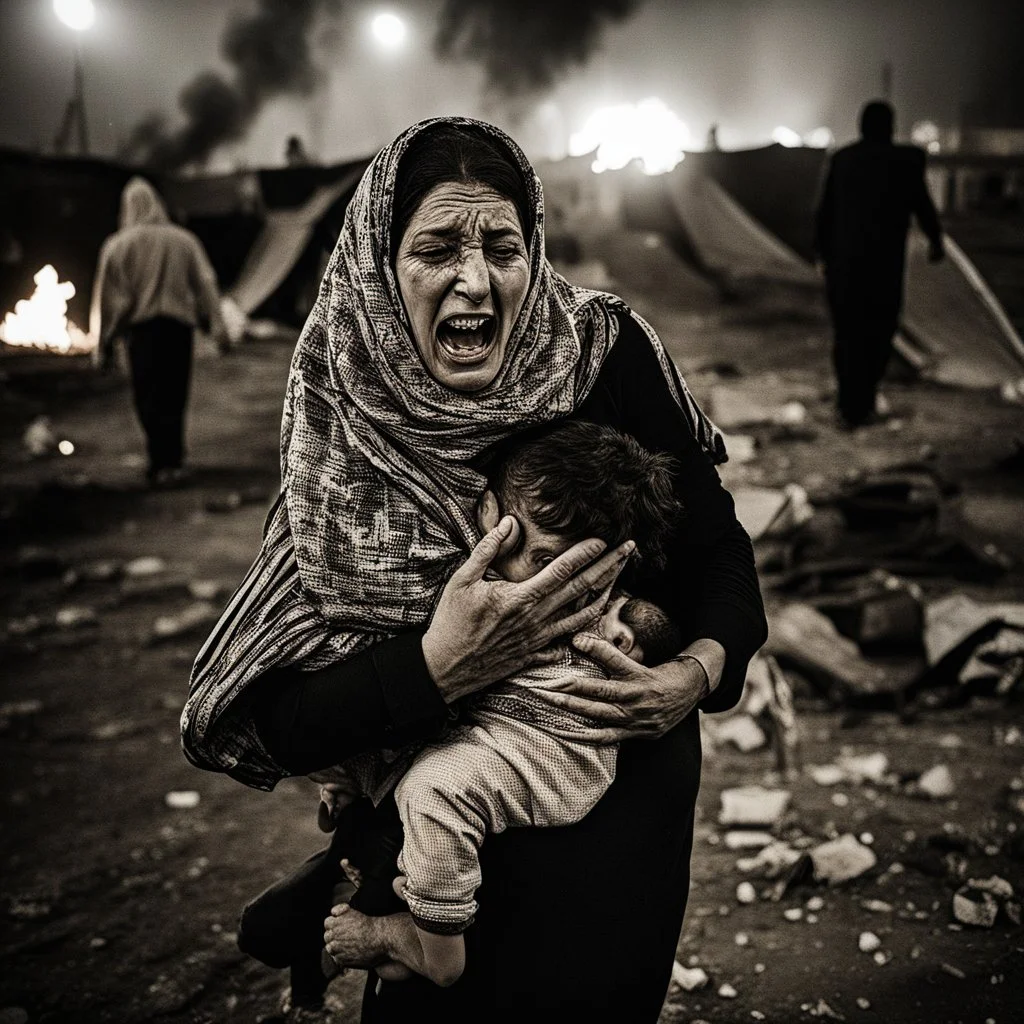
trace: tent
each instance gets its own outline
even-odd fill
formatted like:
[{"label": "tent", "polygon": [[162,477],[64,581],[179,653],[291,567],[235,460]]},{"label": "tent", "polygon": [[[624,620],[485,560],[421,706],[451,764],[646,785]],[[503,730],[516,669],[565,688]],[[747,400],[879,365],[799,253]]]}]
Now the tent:
[{"label": "tent", "polygon": [[[645,221],[630,225],[654,230],[653,217],[660,218],[662,231],[683,236],[697,266],[723,284],[768,283],[821,287],[810,261],[814,214],[825,165],[824,150],[772,146],[757,150],[687,154],[685,161],[662,179],[662,202],[654,203],[651,196],[624,205]],[[938,265],[927,262],[927,243],[916,229],[909,238],[904,308],[896,344],[898,352],[923,375],[936,381],[974,387],[992,387],[1024,375],[1024,343],[973,263],[947,235],[947,259]]]}]

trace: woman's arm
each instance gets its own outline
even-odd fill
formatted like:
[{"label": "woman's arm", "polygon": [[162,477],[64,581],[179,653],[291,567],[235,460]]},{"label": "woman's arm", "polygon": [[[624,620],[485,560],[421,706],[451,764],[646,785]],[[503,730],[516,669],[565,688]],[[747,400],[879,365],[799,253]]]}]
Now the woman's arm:
[{"label": "woman's arm", "polygon": [[[391,638],[330,667],[304,672],[293,667],[270,670],[262,674],[228,712],[251,720],[264,747],[276,763],[291,774],[308,774],[326,768],[365,750],[399,747],[431,737],[446,720],[450,703],[545,658],[543,650],[553,638],[587,627],[603,611],[604,593],[611,586],[632,552],[631,542],[605,554],[603,541],[580,542],[522,585],[482,577],[503,546],[516,543],[517,526],[509,516],[483,538],[444,589],[430,627]],[[579,611],[566,613],[565,607],[594,592],[600,595]]]},{"label": "woman's arm", "polygon": [[[688,648],[712,678],[724,651],[720,680],[709,678],[712,692],[701,701],[702,710],[719,711],[734,706],[741,693],[748,661],[766,639],[767,627],[750,541],[736,517],[733,499],[723,486],[713,463],[700,446],[671,393],[653,349],[641,327],[625,315],[620,320],[620,334],[593,393],[578,413],[579,418],[604,422],[632,435],[647,449],[671,453],[677,461],[675,491],[686,512],[683,522],[666,547],[667,563],[661,571],[643,570],[634,584],[638,592],[661,605],[683,628]],[[689,680],[695,666],[675,663],[660,670],[663,676],[678,675]]]}]

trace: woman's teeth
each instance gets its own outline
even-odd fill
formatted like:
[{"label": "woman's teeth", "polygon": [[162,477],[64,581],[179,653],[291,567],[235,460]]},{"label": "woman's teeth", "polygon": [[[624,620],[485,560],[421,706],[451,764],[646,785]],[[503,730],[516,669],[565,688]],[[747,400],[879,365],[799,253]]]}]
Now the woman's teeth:
[{"label": "woman's teeth", "polygon": [[449,356],[459,361],[472,361],[486,355],[492,334],[491,325],[494,318],[487,316],[460,316],[446,319],[440,326],[437,337],[442,347]]}]

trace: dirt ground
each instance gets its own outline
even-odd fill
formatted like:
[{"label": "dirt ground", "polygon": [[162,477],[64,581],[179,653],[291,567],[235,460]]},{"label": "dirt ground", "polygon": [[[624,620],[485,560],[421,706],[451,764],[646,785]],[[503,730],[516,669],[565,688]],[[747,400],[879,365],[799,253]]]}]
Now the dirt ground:
[{"label": "dirt ground", "polygon": [[[0,359],[0,531],[3,683],[0,746],[5,772],[0,850],[0,1022],[255,1022],[275,1015],[286,978],[242,956],[233,939],[242,903],[320,847],[313,784],[291,779],[267,795],[190,767],[178,749],[178,721],[191,662],[209,622],[164,638],[187,621],[157,622],[195,608],[198,594],[220,605],[251,561],[277,480],[277,434],[291,344],[283,339],[249,343],[225,359],[199,348],[188,438],[196,476],[185,489],[154,493],[142,488],[142,446],[124,375],[98,379],[74,359],[18,355]],[[820,841],[848,831],[869,839],[879,863],[864,876],[835,888],[803,883],[776,900],[737,901],[739,853],[726,847],[717,817],[723,788],[776,780],[772,753],[708,746],[693,860],[694,883],[677,960],[706,970],[711,983],[694,993],[670,987],[662,1021],[798,1021],[821,1017],[855,1022],[1012,1023],[1024,1019],[1024,928],[1001,919],[990,930],[960,927],[951,915],[952,896],[964,878],[999,876],[1024,890],[1023,816],[1006,797],[1024,769],[1023,706],[992,699],[910,716],[836,708],[811,695],[797,703],[803,763],[827,764],[843,752],[885,752],[893,774],[908,778],[939,763],[950,766],[955,792],[941,801],[911,796],[899,785],[821,787],[805,772],[786,783],[793,801],[779,832]],[[1023,477],[997,465],[1024,433],[1021,410],[990,393],[963,392],[894,379],[887,389],[897,422],[842,434],[833,426],[826,322],[816,297],[775,292],[723,304],[654,238],[587,239],[586,256],[600,260],[616,286],[654,324],[702,401],[723,378],[706,367],[731,362],[743,373],[735,382],[768,403],[800,400],[810,429],[788,441],[758,431],[759,454],[751,464],[725,467],[729,486],[803,483],[813,492],[843,480],[851,470],[925,455],[959,490],[948,499],[950,520],[1005,552],[1015,565],[993,585],[925,580],[928,597],[959,589],[980,598],[1024,599]],[[39,414],[49,415],[57,438],[73,442],[74,454],[28,458],[20,437]],[[335,981],[330,994],[337,1024],[357,1022],[360,974]],[[126,576],[113,570],[149,555],[164,562],[156,573]],[[198,793],[196,806],[169,807],[168,793]],[[864,931],[881,940],[873,953],[857,948]]]}]

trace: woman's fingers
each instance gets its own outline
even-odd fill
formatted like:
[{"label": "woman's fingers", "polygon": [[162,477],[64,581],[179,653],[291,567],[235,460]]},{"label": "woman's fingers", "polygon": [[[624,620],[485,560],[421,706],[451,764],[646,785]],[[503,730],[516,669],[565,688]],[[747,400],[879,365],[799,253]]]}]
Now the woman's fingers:
[{"label": "woman's fingers", "polygon": [[593,575],[595,566],[607,567],[609,561],[615,562],[615,553],[609,553],[601,560],[594,562],[606,551],[607,545],[598,538],[590,538],[574,545],[556,558],[531,578],[518,585],[524,595],[537,602],[558,591],[582,575],[581,571],[590,566],[589,573]]},{"label": "woman's fingers", "polygon": [[506,543],[510,542],[518,529],[518,522],[511,516],[505,516],[499,522],[496,527],[485,534],[473,549],[467,559],[453,574],[449,582],[458,586],[467,586],[483,579],[485,572]]},{"label": "woman's fingers", "polygon": [[614,685],[606,681],[574,678],[559,683],[557,690],[551,689],[544,695],[550,702],[566,710],[582,715],[601,726],[622,726],[630,722],[630,715],[623,707],[614,702]]},{"label": "woman's fingers", "polygon": [[[614,583],[636,548],[634,542],[628,541],[597,559],[582,561],[582,551],[570,561],[554,572],[560,562],[590,542],[585,541],[568,551],[520,586],[537,601],[535,614],[541,617],[547,616],[567,604],[592,592],[604,590]],[[578,567],[574,574],[568,576],[565,569],[566,565]]]},{"label": "woman's fingers", "polygon": [[573,637],[573,644],[576,648],[606,669],[613,677],[626,678],[635,675],[638,671],[638,663],[624,654],[616,647],[605,639],[587,634],[581,634]]}]

